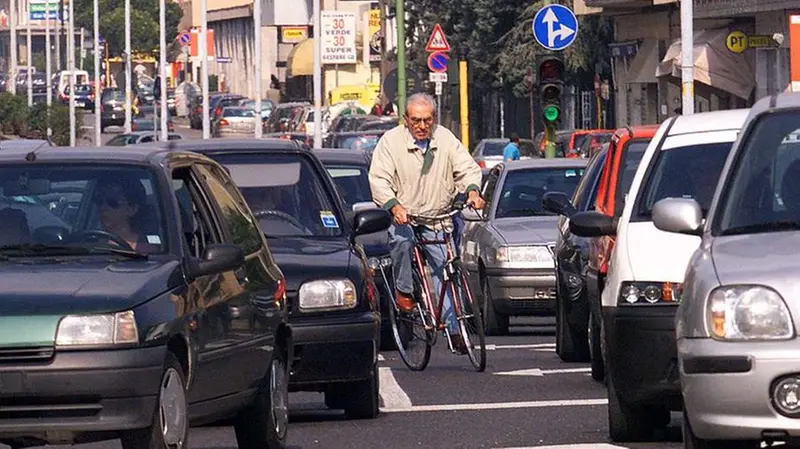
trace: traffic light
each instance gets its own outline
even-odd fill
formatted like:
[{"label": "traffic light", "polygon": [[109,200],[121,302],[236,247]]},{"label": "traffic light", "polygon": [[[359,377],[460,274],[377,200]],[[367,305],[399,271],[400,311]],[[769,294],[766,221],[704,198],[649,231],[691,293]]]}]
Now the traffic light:
[{"label": "traffic light", "polygon": [[558,122],[561,116],[561,97],[564,86],[564,64],[560,57],[553,55],[547,55],[540,59],[538,71],[538,77],[543,118],[546,126],[553,125]]}]

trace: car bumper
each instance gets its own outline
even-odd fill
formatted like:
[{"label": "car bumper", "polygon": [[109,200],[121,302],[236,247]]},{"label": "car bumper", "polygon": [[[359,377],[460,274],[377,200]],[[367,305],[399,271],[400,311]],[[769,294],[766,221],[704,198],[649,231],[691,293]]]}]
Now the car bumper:
[{"label": "car bumper", "polygon": [[0,365],[0,440],[25,436],[44,439],[59,435],[69,439],[69,435],[145,428],[152,422],[166,351],[163,347],[122,350],[88,351],[57,351],[49,363]]},{"label": "car bumper", "polygon": [[778,342],[721,342],[710,339],[684,339],[677,341],[682,389],[686,410],[693,430],[697,437],[705,439],[760,439],[764,431],[785,431],[788,436],[794,438],[800,437],[800,419],[780,415],[771,403],[772,386],[780,378],[790,375],[800,375],[800,344],[797,340]]},{"label": "car bumper", "polygon": [[376,312],[365,312],[354,314],[303,319],[289,319],[293,330],[294,358],[290,380],[291,391],[316,390],[318,385],[332,383],[364,379],[369,377],[377,360],[380,326],[380,315]]},{"label": "car bumper", "polygon": [[556,279],[554,270],[513,270],[509,269],[491,270],[486,269],[487,281],[491,294],[494,307],[497,312],[508,315],[524,315],[551,314],[555,312],[556,289]]},{"label": "car bumper", "polygon": [[604,307],[602,320],[608,374],[612,377],[616,393],[621,400],[628,404],[663,405],[678,411],[681,407],[674,320],[677,308],[670,306],[641,307]]},{"label": "car bumper", "polygon": [[125,121],[125,115],[124,111],[119,111],[121,112],[116,112],[108,114],[104,114],[101,116],[101,120],[104,125],[119,126],[123,125]]}]

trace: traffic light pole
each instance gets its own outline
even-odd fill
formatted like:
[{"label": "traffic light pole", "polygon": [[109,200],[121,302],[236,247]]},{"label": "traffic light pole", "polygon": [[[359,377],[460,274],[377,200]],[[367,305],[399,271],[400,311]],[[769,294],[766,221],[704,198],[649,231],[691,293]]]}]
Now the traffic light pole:
[{"label": "traffic light pole", "polygon": [[405,26],[405,15],[404,4],[405,0],[396,0],[397,43],[397,82],[398,84],[397,89],[398,101],[396,114],[402,119],[405,113],[406,105],[406,89],[407,85],[406,74],[406,49]]},{"label": "traffic light pole", "polygon": [[545,147],[545,158],[556,158],[556,144],[555,139],[556,127],[561,117],[561,97],[564,86],[564,82],[565,68],[562,60],[559,56],[552,54],[539,57],[538,70],[538,78],[542,111],[542,116],[545,126],[545,133],[544,137]]}]

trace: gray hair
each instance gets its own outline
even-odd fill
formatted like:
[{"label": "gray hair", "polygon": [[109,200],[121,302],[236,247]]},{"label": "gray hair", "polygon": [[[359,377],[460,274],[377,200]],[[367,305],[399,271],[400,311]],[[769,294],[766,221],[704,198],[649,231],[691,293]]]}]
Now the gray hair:
[{"label": "gray hair", "polygon": [[431,107],[433,115],[436,116],[437,110],[436,100],[430,95],[426,93],[415,93],[408,98],[406,105],[406,114],[408,111],[408,107],[413,104],[422,104]]}]

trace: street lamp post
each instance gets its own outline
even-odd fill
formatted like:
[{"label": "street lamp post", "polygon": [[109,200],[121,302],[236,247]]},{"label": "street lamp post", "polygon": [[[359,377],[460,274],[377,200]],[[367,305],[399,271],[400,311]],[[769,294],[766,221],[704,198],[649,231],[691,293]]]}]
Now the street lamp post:
[{"label": "street lamp post", "polygon": [[314,149],[322,149],[321,132],[321,124],[322,84],[321,53],[321,13],[320,0],[314,0],[313,3],[314,57],[313,74],[314,96],[314,115],[316,123],[314,127]]},{"label": "street lamp post", "polygon": [[47,136],[48,138],[52,136],[52,129],[50,125],[50,108],[52,104],[52,86],[51,79],[52,75],[51,58],[51,37],[49,0],[46,0],[45,7],[45,14],[46,18],[45,23],[45,43],[46,51],[45,49],[46,79],[46,96],[47,112],[46,116],[47,126]]},{"label": "street lamp post", "polygon": [[167,94],[166,71],[167,52],[166,37],[166,20],[165,13],[166,7],[165,0],[160,0],[160,16],[159,20],[160,34],[160,47],[159,76],[161,77],[160,88],[160,99],[161,105],[160,109],[161,115],[161,141],[168,141],[167,116]]},{"label": "street lamp post", "polygon": [[31,6],[30,0],[28,0],[26,4],[26,51],[27,73],[27,91],[28,105],[29,107],[33,105],[32,66],[32,38],[31,33],[30,12]]},{"label": "street lamp post", "polygon": [[202,108],[203,106],[202,117],[202,121],[203,139],[210,139],[210,122],[209,99],[208,67],[207,28],[207,0],[201,0],[201,26],[200,35],[198,35],[201,64]]},{"label": "street lamp post", "polygon": [[16,81],[17,73],[18,55],[17,32],[17,22],[18,18],[17,9],[17,0],[9,0],[9,16],[10,38],[10,51],[9,76],[6,84],[7,88],[12,94],[16,94]]},{"label": "street lamp post", "polygon": [[94,0],[93,22],[94,32],[93,52],[94,88],[94,108],[95,112],[94,117],[95,145],[99,147],[102,143],[101,138],[101,110],[102,92],[100,80],[100,61],[101,53],[100,46],[99,23],[99,0]]},{"label": "street lamp post", "polygon": [[682,101],[682,115],[694,114],[694,81],[693,22],[693,7],[692,0],[681,0],[680,5],[681,29],[681,51],[682,59],[681,63]]},{"label": "street lamp post", "polygon": [[74,0],[69,0],[68,40],[67,42],[68,54],[69,85],[70,87],[69,104],[70,126],[70,146],[73,147],[76,145],[76,130],[75,101],[75,86],[76,82],[75,75],[75,66],[74,19]]},{"label": "street lamp post", "polygon": [[131,48],[131,9],[130,0],[125,0],[124,5],[125,27],[125,113],[125,132],[130,134],[132,127],[132,87]]},{"label": "street lamp post", "polygon": [[256,114],[255,123],[255,138],[259,140],[262,136],[261,108],[262,106],[262,72],[261,53],[262,49],[261,32],[261,0],[254,0],[254,5],[253,12],[254,28],[255,78],[254,82],[255,98],[254,96]]}]

